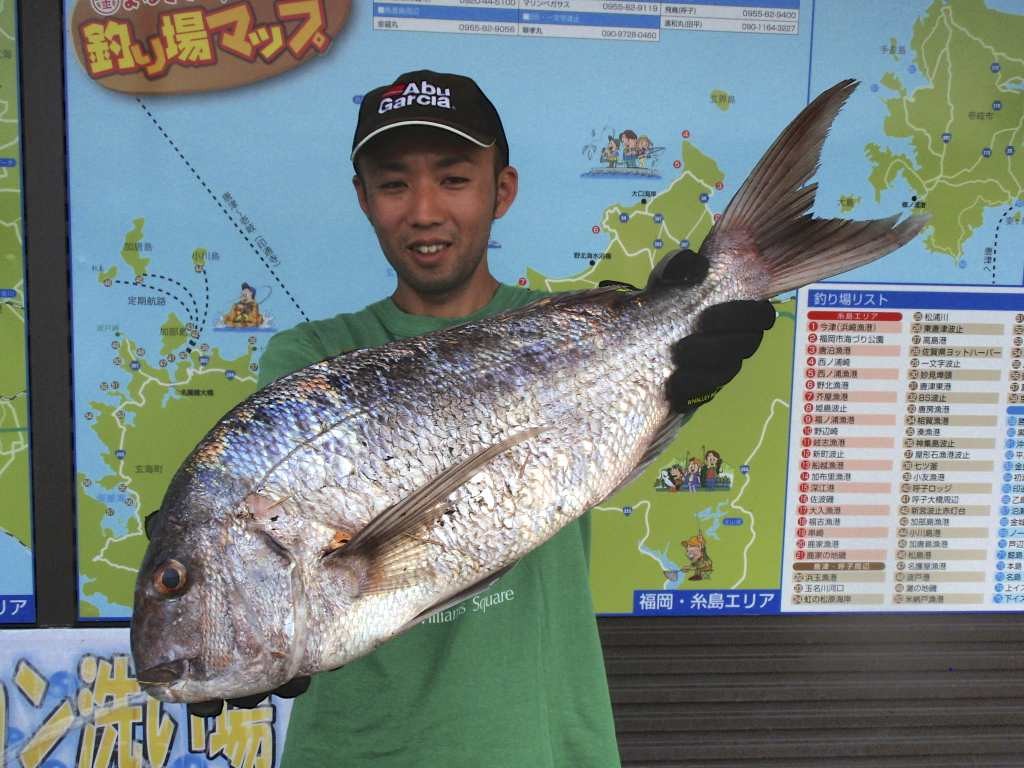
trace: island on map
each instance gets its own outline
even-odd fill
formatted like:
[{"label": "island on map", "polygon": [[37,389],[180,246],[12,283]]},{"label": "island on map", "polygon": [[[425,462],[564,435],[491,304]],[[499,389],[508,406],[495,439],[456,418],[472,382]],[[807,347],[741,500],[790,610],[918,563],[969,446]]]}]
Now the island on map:
[{"label": "island on map", "polygon": [[1024,15],[1005,13],[988,8],[981,0],[935,0],[914,26],[911,46],[917,70],[928,82],[910,92],[897,75],[888,73],[880,83],[892,95],[884,100],[887,110],[884,128],[887,137],[909,141],[909,153],[871,143],[864,149],[871,166],[870,178],[876,200],[902,176],[913,193],[902,205],[933,214],[924,246],[959,263],[967,240],[982,225],[986,209],[1013,205],[1024,196],[1024,154],[1021,150],[1020,121],[1024,108],[1024,63],[1020,42],[1024,37]]},{"label": "island on map", "polygon": [[[255,345],[251,339],[242,355],[226,358],[217,347],[204,340],[200,333],[207,323],[197,302],[190,301],[185,278],[206,280],[206,251],[200,248],[179,255],[170,274],[152,273],[153,262],[144,246],[145,221],[139,217],[124,236],[119,265],[131,269],[133,281],[118,280],[117,265],[99,271],[99,281],[117,302],[164,311],[163,319],[148,330],[136,326],[137,333],[124,332],[125,323],[111,323],[109,354],[108,369],[83,416],[101,445],[101,472],[78,472],[78,540],[82,615],[88,617],[125,617],[130,614],[135,574],[146,545],[141,519],[158,508],[173,473],[206,432],[230,408],[256,389]],[[137,341],[137,334],[158,339],[157,346],[148,347]]]}]

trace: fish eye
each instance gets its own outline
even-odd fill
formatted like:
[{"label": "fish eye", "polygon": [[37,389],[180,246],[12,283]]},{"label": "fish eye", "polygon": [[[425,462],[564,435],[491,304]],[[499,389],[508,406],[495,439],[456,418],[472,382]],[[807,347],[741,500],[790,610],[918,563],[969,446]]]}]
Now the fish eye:
[{"label": "fish eye", "polygon": [[188,584],[187,571],[184,565],[173,558],[162,563],[154,572],[154,586],[159,593],[165,596],[174,596],[180,594]]}]

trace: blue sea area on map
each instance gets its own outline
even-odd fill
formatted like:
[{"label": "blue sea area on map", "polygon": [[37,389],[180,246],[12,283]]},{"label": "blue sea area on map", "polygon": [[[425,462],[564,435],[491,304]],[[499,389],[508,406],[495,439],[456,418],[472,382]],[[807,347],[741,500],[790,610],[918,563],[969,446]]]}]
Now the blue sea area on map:
[{"label": "blue sea area on map", "polygon": [[0,563],[4,564],[0,572],[0,594],[29,594],[33,592],[34,579],[33,574],[34,570],[32,552],[13,536],[0,532]]},{"label": "blue sea area on map", "polygon": [[1021,0],[985,0],[985,5],[993,10],[1020,15],[1024,9],[1021,4]]}]

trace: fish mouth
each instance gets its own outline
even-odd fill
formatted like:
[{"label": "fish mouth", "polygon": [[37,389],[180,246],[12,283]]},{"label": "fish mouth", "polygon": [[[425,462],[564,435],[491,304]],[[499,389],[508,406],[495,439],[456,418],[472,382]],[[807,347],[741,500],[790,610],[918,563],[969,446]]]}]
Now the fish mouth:
[{"label": "fish mouth", "polygon": [[138,672],[136,678],[140,685],[149,686],[167,686],[179,681],[184,678],[192,659],[182,658],[162,663]]}]

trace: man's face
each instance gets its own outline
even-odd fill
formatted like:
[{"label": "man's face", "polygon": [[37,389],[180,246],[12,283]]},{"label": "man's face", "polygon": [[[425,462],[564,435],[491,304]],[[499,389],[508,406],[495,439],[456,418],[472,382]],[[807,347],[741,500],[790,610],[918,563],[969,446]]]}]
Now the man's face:
[{"label": "man's face", "polygon": [[495,174],[495,148],[482,149],[447,131],[424,127],[410,127],[390,130],[367,145],[358,155],[359,175],[353,179],[361,207],[374,228],[386,258],[398,275],[399,289],[410,289],[420,295],[441,295],[452,291],[487,273],[485,259],[492,221],[506,213],[517,192],[517,172],[509,166]]}]

